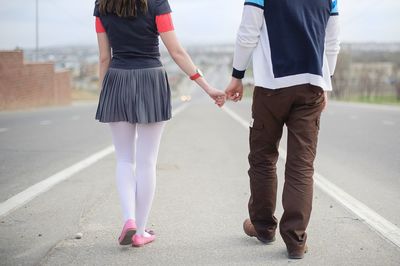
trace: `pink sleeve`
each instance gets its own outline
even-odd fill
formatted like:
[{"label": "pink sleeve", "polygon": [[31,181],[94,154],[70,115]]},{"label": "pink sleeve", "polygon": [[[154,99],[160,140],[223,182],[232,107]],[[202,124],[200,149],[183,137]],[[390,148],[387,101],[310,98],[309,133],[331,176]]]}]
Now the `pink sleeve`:
[{"label": "pink sleeve", "polygon": [[172,19],[171,13],[166,13],[168,14],[164,14],[156,16],[156,23],[158,32],[161,33],[171,31],[175,30],[174,29],[174,27]]},{"label": "pink sleeve", "polygon": [[104,27],[99,17],[96,17],[96,23],[95,21],[96,31],[98,33],[102,33],[106,32]]}]

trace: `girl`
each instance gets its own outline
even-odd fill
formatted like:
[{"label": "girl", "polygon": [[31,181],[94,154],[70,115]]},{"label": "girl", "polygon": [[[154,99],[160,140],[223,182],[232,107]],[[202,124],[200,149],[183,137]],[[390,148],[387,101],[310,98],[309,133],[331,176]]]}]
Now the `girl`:
[{"label": "girl", "polygon": [[171,107],[170,90],[166,73],[160,60],[159,41],[160,36],[169,53],[179,67],[211,97],[220,108],[225,103],[225,94],[209,85],[178,41],[174,32],[170,6],[167,0],[98,0],[95,4],[96,27],[100,56],[100,81],[102,85],[102,89],[95,119],[109,124],[115,149],[117,161],[116,178],[125,223],[118,242],[122,245],[127,245],[131,244],[137,248],[155,240],[155,235],[145,230],[154,195],[156,180],[156,164],[161,137],[166,121],[171,118]]}]

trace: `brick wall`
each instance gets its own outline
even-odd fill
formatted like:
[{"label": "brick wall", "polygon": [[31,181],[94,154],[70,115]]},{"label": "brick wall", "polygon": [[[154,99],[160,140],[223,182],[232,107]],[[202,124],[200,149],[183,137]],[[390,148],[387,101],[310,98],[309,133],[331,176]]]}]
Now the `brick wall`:
[{"label": "brick wall", "polygon": [[4,110],[28,108],[53,105],[65,105],[71,103],[71,79],[69,71],[55,72],[53,63],[35,63],[23,64],[23,51],[13,51],[11,52],[0,52],[0,110]]},{"label": "brick wall", "polygon": [[0,51],[0,70],[4,68],[15,68],[20,66],[20,65],[23,61],[23,51],[19,51]]},{"label": "brick wall", "polygon": [[56,104],[63,105],[69,104],[71,101],[71,90],[72,86],[71,81],[70,71],[60,71],[55,74],[54,83],[54,90],[55,94],[54,97]]}]

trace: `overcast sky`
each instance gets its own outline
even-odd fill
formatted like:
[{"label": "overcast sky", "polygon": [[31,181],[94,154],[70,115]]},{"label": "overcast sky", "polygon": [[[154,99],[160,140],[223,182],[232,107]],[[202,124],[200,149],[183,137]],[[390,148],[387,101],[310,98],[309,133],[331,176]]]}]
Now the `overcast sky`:
[{"label": "overcast sky", "polygon": [[[240,20],[244,0],[170,0],[170,4],[173,10],[173,17],[178,36],[184,44],[215,43],[233,43]],[[367,41],[380,42],[400,42],[400,0],[339,0],[339,6],[342,28],[341,40],[347,42],[363,42]],[[49,46],[74,45],[96,45],[92,13],[94,0],[39,0],[40,20],[40,45],[44,47]],[[22,48],[35,47],[35,0],[0,0],[0,49],[12,49],[18,46]]]}]

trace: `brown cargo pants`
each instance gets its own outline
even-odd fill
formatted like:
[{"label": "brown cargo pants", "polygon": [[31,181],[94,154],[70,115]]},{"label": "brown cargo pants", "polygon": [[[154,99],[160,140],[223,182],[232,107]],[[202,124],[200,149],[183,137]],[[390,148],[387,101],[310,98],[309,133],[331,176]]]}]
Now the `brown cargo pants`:
[{"label": "brown cargo pants", "polygon": [[272,239],[275,235],[278,221],[274,215],[276,206],[277,188],[277,181],[276,164],[279,156],[278,151],[279,143],[282,136],[283,126],[286,125],[288,130],[286,167],[285,168],[285,180],[282,198],[284,212],[280,222],[280,233],[289,251],[303,251],[307,236],[306,231],[309,221],[312,207],[313,187],[313,178],[314,170],[313,165],[316,154],[320,116],[325,104],[324,92],[321,88],[308,84],[280,89],[274,90],[258,87],[254,89],[252,111],[253,123],[250,129],[250,153],[248,158],[250,166],[249,172],[251,196],[248,205],[250,218],[259,236],[265,239]]}]

